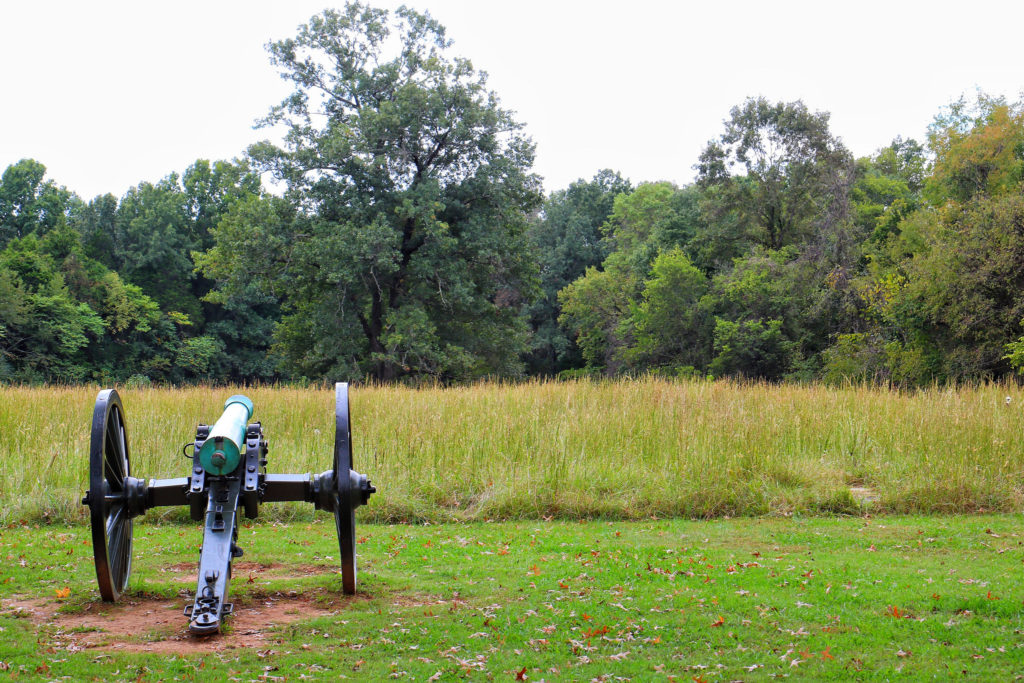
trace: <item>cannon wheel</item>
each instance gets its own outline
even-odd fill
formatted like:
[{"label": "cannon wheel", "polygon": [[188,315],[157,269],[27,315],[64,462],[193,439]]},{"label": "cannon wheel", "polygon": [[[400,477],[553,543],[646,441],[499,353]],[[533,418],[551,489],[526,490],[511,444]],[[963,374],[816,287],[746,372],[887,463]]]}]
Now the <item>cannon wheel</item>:
[{"label": "cannon wheel", "polygon": [[123,500],[119,502],[108,502],[108,496],[113,497],[126,493],[125,484],[130,472],[129,448],[123,407],[119,396],[114,389],[100,391],[95,405],[91,429],[90,456],[90,487],[88,496],[95,565],[101,595],[104,601],[116,601],[126,588],[131,568],[133,525],[126,495],[121,496]]},{"label": "cannon wheel", "polygon": [[336,428],[333,467],[336,500],[335,505],[335,519],[339,542],[344,594],[352,594],[356,592],[355,509],[350,500],[350,492],[351,482],[349,474],[353,467],[350,420],[347,383],[335,383],[336,401]]}]

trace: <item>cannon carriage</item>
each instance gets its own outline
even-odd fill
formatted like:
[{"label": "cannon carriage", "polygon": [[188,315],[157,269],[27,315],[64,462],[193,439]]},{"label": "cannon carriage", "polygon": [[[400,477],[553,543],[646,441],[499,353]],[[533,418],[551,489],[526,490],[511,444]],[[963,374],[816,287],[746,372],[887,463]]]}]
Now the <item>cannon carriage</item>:
[{"label": "cannon carriage", "polygon": [[106,601],[116,601],[126,589],[131,571],[133,519],[151,508],[180,505],[189,507],[192,519],[205,522],[194,601],[185,610],[191,634],[204,635],[218,633],[224,618],[234,608],[227,600],[232,560],[244,554],[237,544],[239,510],[249,519],[257,518],[261,503],[303,500],[334,514],[339,543],[343,589],[348,595],[356,591],[355,510],[376,491],[367,476],[354,471],[347,383],[335,385],[335,439],[332,469],[316,474],[267,474],[268,442],[260,422],[250,422],[255,408],[251,400],[240,394],[227,399],[222,416],[212,425],[199,424],[192,446],[192,465],[188,476],[171,479],[146,479],[133,477],[124,407],[116,390],[108,389],[99,392],[93,413],[89,461],[89,488],[82,502],[89,508],[96,571],[101,597]]}]

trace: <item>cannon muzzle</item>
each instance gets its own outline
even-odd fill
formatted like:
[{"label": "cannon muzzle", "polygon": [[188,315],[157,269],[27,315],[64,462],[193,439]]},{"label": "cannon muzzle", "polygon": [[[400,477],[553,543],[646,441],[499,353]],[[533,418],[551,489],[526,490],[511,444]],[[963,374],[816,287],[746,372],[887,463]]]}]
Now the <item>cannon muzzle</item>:
[{"label": "cannon muzzle", "polygon": [[232,472],[237,468],[244,450],[246,429],[254,409],[252,401],[244,395],[235,395],[226,400],[223,413],[210,430],[198,453],[199,462],[205,472],[212,475],[224,475]]}]

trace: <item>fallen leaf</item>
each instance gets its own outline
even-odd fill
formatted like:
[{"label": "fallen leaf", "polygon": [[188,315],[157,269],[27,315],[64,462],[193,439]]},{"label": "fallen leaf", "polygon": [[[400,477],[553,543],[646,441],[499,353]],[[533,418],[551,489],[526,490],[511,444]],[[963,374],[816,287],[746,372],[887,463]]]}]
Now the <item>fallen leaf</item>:
[{"label": "fallen leaf", "polygon": [[526,674],[527,668],[523,667],[520,671],[515,674],[515,680],[520,681],[527,681],[528,679]]},{"label": "fallen leaf", "polygon": [[724,625],[725,621],[723,616],[719,614],[717,620],[712,623],[710,627],[719,627],[723,625]]}]

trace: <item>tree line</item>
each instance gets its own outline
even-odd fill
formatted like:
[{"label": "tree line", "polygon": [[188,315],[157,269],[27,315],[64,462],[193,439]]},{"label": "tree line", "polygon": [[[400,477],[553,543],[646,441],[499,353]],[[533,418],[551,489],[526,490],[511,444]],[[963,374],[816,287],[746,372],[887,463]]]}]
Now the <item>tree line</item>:
[{"label": "tree line", "polygon": [[[661,375],[781,380],[874,381],[907,386],[1001,378],[1024,366],[1024,103],[983,95],[953,104],[936,115],[924,143],[898,138],[869,157],[855,158],[829,129],[829,115],[796,103],[752,98],[734,107],[694,164],[696,182],[681,187],[665,182],[634,183],[607,169],[545,197],[532,168],[534,145],[470,61],[453,55],[443,27],[427,14],[353,4],[315,16],[292,38],[268,44],[271,62],[295,88],[261,123],[285,132],[282,140],[260,142],[235,161],[197,161],[179,174],[86,201],[46,177],[46,167],[30,158],[10,165],[0,178],[0,382],[160,382],[355,379],[457,382],[484,377]],[[275,193],[265,190],[262,177],[274,179]]]}]

